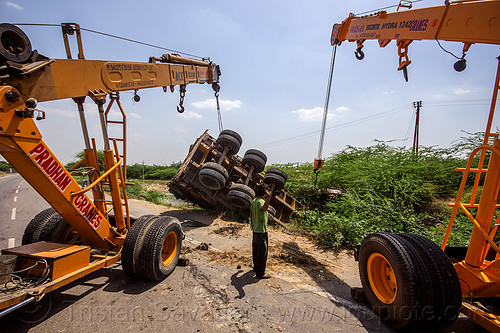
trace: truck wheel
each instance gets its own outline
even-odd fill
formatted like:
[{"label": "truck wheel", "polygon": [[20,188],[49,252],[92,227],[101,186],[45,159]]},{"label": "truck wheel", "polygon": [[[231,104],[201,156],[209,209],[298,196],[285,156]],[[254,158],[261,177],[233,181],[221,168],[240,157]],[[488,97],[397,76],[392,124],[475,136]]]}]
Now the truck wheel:
[{"label": "truck wheel", "polygon": [[232,130],[226,129],[227,130],[222,130],[219,135],[226,135],[234,137],[239,143],[240,147],[242,143],[242,137],[236,132]]},{"label": "truck wheel", "polygon": [[154,220],[148,230],[146,231],[144,240],[139,253],[138,263],[139,273],[142,277],[152,281],[161,281],[173,272],[177,264],[181,249],[183,234],[181,224],[177,218],[169,216],[162,216]]},{"label": "truck wheel", "polygon": [[269,205],[267,212],[268,210],[268,221],[270,222],[274,222],[274,221],[276,214],[276,209],[274,207],[270,206]]},{"label": "truck wheel", "polygon": [[276,210],[273,206],[269,206],[267,212],[268,210],[268,220],[271,222],[273,222],[276,215]]},{"label": "truck wheel", "polygon": [[361,281],[367,298],[373,309],[383,320],[387,320],[396,329],[403,329],[409,326],[414,320],[414,315],[419,299],[418,293],[423,291],[416,289],[418,274],[423,267],[416,267],[407,249],[412,247],[404,238],[387,233],[375,233],[369,235],[363,240],[359,252],[359,269]]},{"label": "truck wheel", "polygon": [[18,63],[22,63],[26,61],[31,57],[32,51],[32,47],[28,37],[21,29],[14,25],[6,23],[2,23],[0,26],[0,57],[10,61]]},{"label": "truck wheel", "polygon": [[228,150],[227,154],[230,155],[236,155],[238,152],[241,146],[242,142],[241,136],[235,132],[230,130],[226,130],[226,132],[219,135],[216,141],[216,146],[220,146],[224,148],[228,148]]},{"label": "truck wheel", "polygon": [[275,185],[274,186],[274,190],[279,190],[283,189],[287,179],[287,175],[282,170],[274,168],[267,169],[263,181],[267,184],[271,186]]},{"label": "truck wheel", "polygon": [[[221,166],[215,163],[211,162],[206,162],[203,166],[199,173],[198,177],[201,184],[205,187],[212,190],[219,190],[225,186],[228,176],[227,171]],[[215,165],[221,167],[224,171],[215,168],[211,168]],[[209,164],[209,166],[205,165]]]},{"label": "truck wheel", "polygon": [[254,149],[250,149],[246,151],[244,156],[242,160],[242,164],[247,166],[248,167],[254,166],[254,168],[253,172],[255,173],[259,173],[263,171],[265,167],[267,160],[267,156],[262,152],[258,150]]},{"label": "truck wheel", "polygon": [[22,245],[25,245],[33,243],[40,241],[39,240],[40,233],[42,229],[54,215],[58,214],[52,207],[44,210],[37,214],[28,224],[24,232],[22,239]]},{"label": "truck wheel", "polygon": [[233,184],[233,185],[227,195],[227,197],[234,207],[239,208],[245,208],[250,206],[255,196],[255,192],[249,187],[245,185],[241,184]]},{"label": "truck wheel", "polygon": [[139,252],[142,246],[144,240],[145,234],[151,224],[158,216],[150,215],[145,215],[138,218],[131,226],[127,233],[123,244],[121,257],[121,261],[122,267],[125,273],[131,277],[135,278],[139,276],[136,269],[138,260]]},{"label": "truck wheel", "polygon": [[432,290],[433,301],[430,307],[433,311],[426,310],[427,316],[423,318],[423,325],[429,328],[442,328],[450,325],[455,322],[460,313],[461,303],[461,289],[459,280],[456,272],[451,262],[444,252],[433,242],[425,237],[419,235],[408,233],[404,233],[399,235],[406,239],[418,253],[424,262],[430,275],[430,285],[426,288]]},{"label": "truck wheel", "polygon": [[230,188],[230,191],[234,190],[235,191],[239,191],[247,194],[248,195],[253,199],[255,198],[255,191],[250,187],[246,185],[237,183],[233,183]]},{"label": "truck wheel", "polygon": [[275,174],[281,176],[285,181],[286,183],[287,179],[287,174],[283,170],[276,168],[270,168],[266,170],[266,174]]}]

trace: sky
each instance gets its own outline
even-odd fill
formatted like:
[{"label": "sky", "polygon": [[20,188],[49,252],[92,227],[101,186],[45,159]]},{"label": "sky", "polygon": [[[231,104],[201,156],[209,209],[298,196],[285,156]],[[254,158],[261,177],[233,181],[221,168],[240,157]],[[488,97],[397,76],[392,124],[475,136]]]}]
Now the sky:
[{"label": "sky", "polygon": [[[332,24],[341,22],[351,13],[362,13],[397,4],[390,0],[358,1],[317,0],[191,1],[70,1],[0,0],[0,23],[78,23],[81,27],[140,41],[211,59],[220,66],[222,72],[220,98],[223,126],[239,133],[243,139],[240,156],[248,149],[260,149],[268,156],[268,163],[312,162],[317,155],[319,137],[332,51],[330,40]],[[454,72],[453,65],[456,59],[441,49],[435,41],[415,41],[409,47],[409,83],[405,82],[398,68],[397,48],[394,41],[384,48],[379,47],[377,41],[366,41],[364,48],[365,58],[361,62],[354,57],[355,43],[344,42],[337,49],[323,156],[327,157],[349,146],[365,147],[375,144],[376,140],[390,141],[392,145],[412,147],[415,111],[412,102],[421,101],[420,145],[446,147],[469,132],[484,131],[489,110],[500,49],[498,45],[474,44],[467,54],[467,69],[461,73]],[[187,88],[183,115],[175,111],[179,101],[178,87],[173,94],[158,88],[139,90],[140,102],[133,102],[133,92],[121,92],[121,101],[128,118],[128,163],[167,164],[184,160],[190,146],[207,128],[211,136],[218,136],[218,123],[213,90],[210,85],[190,84]],[[38,108],[46,112],[46,119],[37,123],[47,144],[63,163],[75,160],[75,154],[83,149],[83,140],[76,105],[71,99],[39,103]],[[147,62],[150,56],[159,56],[166,51],[82,31],[85,59]],[[50,58],[65,59],[65,53],[60,27],[20,26],[30,39],[33,49]],[[90,134],[102,150],[102,138],[95,105],[87,97],[85,106]],[[461,56],[462,43],[441,42],[444,49]],[[425,0],[414,3],[414,8],[441,5],[444,1]],[[117,131],[110,126],[111,137]],[[74,55],[77,46],[72,43]],[[495,117],[494,128],[499,125]]]}]

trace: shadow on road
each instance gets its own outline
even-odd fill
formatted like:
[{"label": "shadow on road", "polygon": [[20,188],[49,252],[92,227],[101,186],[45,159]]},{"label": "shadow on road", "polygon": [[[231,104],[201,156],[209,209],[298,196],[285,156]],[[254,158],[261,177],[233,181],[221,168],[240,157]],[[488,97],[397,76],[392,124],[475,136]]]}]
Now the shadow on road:
[{"label": "shadow on road", "polygon": [[153,282],[145,280],[136,280],[129,277],[119,268],[120,264],[115,264],[108,268],[104,268],[79,279],[44,296],[40,302],[29,304],[0,318],[0,332],[27,332],[35,326],[48,319],[60,312],[70,307],[87,296],[99,290],[112,293],[122,292],[125,294],[136,295],[152,289],[161,282]]},{"label": "shadow on road", "polygon": [[246,296],[244,289],[245,286],[256,283],[260,280],[254,277],[255,273],[251,270],[239,276],[239,274],[243,272],[243,270],[239,269],[238,271],[231,276],[231,285],[235,287],[235,289],[238,291],[238,295],[234,297],[237,299],[241,299]]},{"label": "shadow on road", "polygon": [[162,216],[171,216],[177,218],[181,223],[184,229],[188,228],[193,228],[209,226],[214,222],[217,217],[211,214],[206,211],[192,210],[185,210],[179,209],[181,210],[172,210],[166,211],[160,214]]},{"label": "shadow on road", "polygon": [[371,310],[367,305],[358,303],[353,300],[350,295],[351,286],[350,286],[332,272],[323,264],[315,258],[301,250],[298,244],[294,242],[283,243],[282,250],[280,255],[281,259],[290,263],[299,268],[309,275],[322,290],[322,292],[326,292],[328,297],[335,306],[345,310],[358,319],[365,329],[370,332],[392,332],[392,330],[381,321]]}]

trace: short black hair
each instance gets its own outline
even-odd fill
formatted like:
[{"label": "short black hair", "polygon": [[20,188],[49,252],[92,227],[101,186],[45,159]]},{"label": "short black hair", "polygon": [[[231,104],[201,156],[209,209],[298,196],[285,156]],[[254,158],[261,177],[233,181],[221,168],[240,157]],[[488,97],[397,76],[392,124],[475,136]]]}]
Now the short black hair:
[{"label": "short black hair", "polygon": [[263,195],[270,190],[269,186],[265,183],[263,183],[258,186],[257,185],[256,191],[256,195],[259,197]]}]

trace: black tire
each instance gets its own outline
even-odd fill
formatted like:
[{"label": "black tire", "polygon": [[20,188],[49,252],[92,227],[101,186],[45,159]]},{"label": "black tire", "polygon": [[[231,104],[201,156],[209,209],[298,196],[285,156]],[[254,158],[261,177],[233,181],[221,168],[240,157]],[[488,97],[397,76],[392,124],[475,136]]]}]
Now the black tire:
[{"label": "black tire", "polygon": [[267,173],[266,171],[263,182],[271,186],[274,185],[274,190],[279,190],[283,189],[286,182],[286,179],[281,176],[281,175],[274,173]]},{"label": "black tire", "polygon": [[73,245],[84,245],[86,244],[81,237],[78,232],[71,227],[64,218],[58,214],[55,214],[41,230],[39,240],[48,241],[58,243]]},{"label": "black tire", "polygon": [[373,309],[382,319],[388,321],[395,329],[402,330],[414,323],[414,316],[421,298],[419,294],[424,291],[417,289],[419,276],[426,268],[422,266],[416,265],[411,256],[414,251],[411,245],[403,238],[387,233],[375,233],[367,236],[363,241],[359,250],[359,269],[361,281],[367,298]]},{"label": "black tire", "polygon": [[267,211],[268,213],[268,222],[274,222],[274,221],[276,214],[276,209],[274,207],[270,206],[269,206]]},{"label": "black tire", "polygon": [[173,272],[177,264],[181,250],[183,234],[181,224],[177,218],[169,216],[160,216],[157,220],[156,218],[146,232],[143,244],[139,254],[138,263],[139,274],[144,278],[153,281],[161,281]]},{"label": "black tire", "polygon": [[127,233],[123,244],[121,256],[121,261],[122,267],[125,273],[131,277],[135,278],[139,277],[137,272],[138,260],[139,252],[142,247],[146,231],[147,231],[152,223],[159,216],[149,215],[145,215],[138,218],[131,226]]},{"label": "black tire", "polygon": [[215,170],[206,168],[202,168],[199,173],[198,177],[201,184],[207,188],[211,190],[215,190],[215,191],[219,190],[224,187],[227,179],[222,174]]},{"label": "black tire", "polygon": [[231,190],[233,191],[229,191],[227,197],[233,206],[237,208],[246,208],[250,206],[253,200],[251,196],[246,193],[242,192],[238,190]]},{"label": "black tire", "polygon": [[50,219],[58,213],[52,208],[47,208],[36,215],[28,224],[25,229],[22,239],[22,245],[25,245],[33,243],[40,241],[39,240],[40,233],[43,227],[47,224]]},{"label": "black tire", "polygon": [[252,188],[248,186],[243,184],[233,183],[230,188],[230,191],[234,191],[233,190],[242,192],[248,194],[252,199],[252,201],[255,197],[255,192]]},{"label": "black tire", "polygon": [[221,165],[214,162],[207,162],[203,164],[202,169],[209,169],[214,170],[221,174],[226,180],[228,179],[229,175],[228,171]]},{"label": "black tire", "polygon": [[253,155],[257,155],[258,156],[262,159],[263,159],[266,164],[267,162],[267,158],[266,154],[259,150],[255,149],[248,149],[245,153],[245,155],[249,154]]},{"label": "black tire", "polygon": [[0,26],[0,57],[10,61],[18,63],[22,63],[26,61],[30,58],[32,53],[32,49],[31,44],[28,37],[21,29],[14,25],[6,23],[2,23]]},{"label": "black tire", "polygon": [[267,161],[267,157],[265,154],[258,150],[254,149],[250,149],[246,151],[244,156],[242,160],[242,164],[248,166],[249,169],[252,166],[254,166],[254,171],[255,173],[259,173],[263,171],[265,167]]},{"label": "black tire", "polygon": [[236,132],[232,130],[226,129],[227,130],[222,130],[219,135],[228,135],[233,137],[236,138],[239,143],[240,147],[242,144],[242,137]]},{"label": "black tire", "polygon": [[462,302],[460,283],[456,272],[450,260],[437,244],[423,236],[409,233],[404,233],[399,235],[406,239],[418,253],[426,266],[430,276],[430,283],[428,289],[432,290],[433,301],[431,305],[432,311],[427,311],[422,321],[423,326],[430,328],[442,328],[453,324],[459,316]]},{"label": "black tire", "polygon": [[287,179],[287,174],[283,170],[276,168],[270,168],[268,169],[267,169],[265,174],[267,175],[270,174],[275,174],[281,176],[285,181],[286,183]]},{"label": "black tire", "polygon": [[241,144],[238,140],[238,139],[230,135],[220,134],[216,141],[216,145],[221,151],[227,148],[228,149],[226,157],[227,156],[236,155],[238,152],[241,146]]}]

